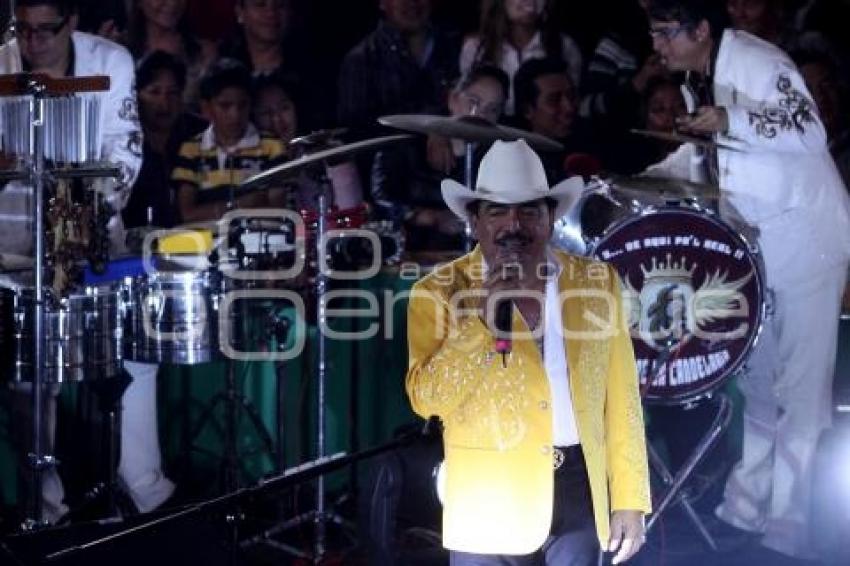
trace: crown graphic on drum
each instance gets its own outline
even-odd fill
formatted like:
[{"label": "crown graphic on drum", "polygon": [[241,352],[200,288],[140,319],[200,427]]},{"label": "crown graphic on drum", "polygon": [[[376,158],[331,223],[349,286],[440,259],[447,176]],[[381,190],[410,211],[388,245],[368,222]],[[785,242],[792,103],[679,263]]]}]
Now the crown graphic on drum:
[{"label": "crown graphic on drum", "polygon": [[686,266],[687,258],[682,256],[681,261],[677,263],[672,260],[672,253],[666,254],[666,262],[662,261],[658,263],[657,258],[653,257],[651,261],[651,268],[648,270],[641,264],[641,270],[644,276],[644,286],[649,280],[679,281],[690,282],[698,264],[693,264],[689,270]]}]

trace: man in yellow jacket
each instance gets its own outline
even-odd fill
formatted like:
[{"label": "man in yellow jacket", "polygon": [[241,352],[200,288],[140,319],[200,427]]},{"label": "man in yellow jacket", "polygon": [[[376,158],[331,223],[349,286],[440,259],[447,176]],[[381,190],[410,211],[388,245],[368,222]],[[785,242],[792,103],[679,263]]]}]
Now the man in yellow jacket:
[{"label": "man in yellow jacket", "polygon": [[414,410],[423,417],[436,415],[443,421],[445,443],[443,537],[453,565],[514,564],[596,564],[600,547],[615,553],[614,564],[630,559],[644,541],[643,515],[651,510],[644,430],[632,344],[621,317],[621,299],[617,273],[608,265],[554,251],[548,245],[554,221],[568,209],[584,185],[576,178],[549,189],[541,162],[524,141],[496,142],[482,161],[474,193],[452,181],[443,181],[442,194],[451,210],[471,224],[479,245],[474,251],[434,271],[415,285],[408,307],[409,361],[406,388]]}]

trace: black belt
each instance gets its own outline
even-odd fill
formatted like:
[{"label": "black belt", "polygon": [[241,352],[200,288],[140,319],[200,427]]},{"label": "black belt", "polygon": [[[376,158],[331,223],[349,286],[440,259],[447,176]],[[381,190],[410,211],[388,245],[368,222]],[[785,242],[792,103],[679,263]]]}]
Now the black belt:
[{"label": "black belt", "polygon": [[553,446],[553,466],[555,470],[559,469],[565,464],[569,465],[581,463],[582,465],[584,463],[584,459],[580,444],[576,444],[571,446],[561,447]]}]

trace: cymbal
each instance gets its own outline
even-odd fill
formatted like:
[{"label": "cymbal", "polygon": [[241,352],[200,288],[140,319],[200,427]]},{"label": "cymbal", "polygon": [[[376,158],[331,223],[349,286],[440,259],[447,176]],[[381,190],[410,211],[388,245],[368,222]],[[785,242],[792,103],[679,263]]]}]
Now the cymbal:
[{"label": "cymbal", "polygon": [[664,201],[672,200],[695,199],[709,201],[718,200],[720,196],[720,188],[714,185],[695,182],[683,179],[648,176],[613,176],[611,180],[612,184],[612,193],[622,195],[640,201],[651,199],[658,199]]},{"label": "cymbal", "polygon": [[292,139],[289,143],[290,147],[297,147],[302,145],[306,147],[337,145],[333,142],[339,142],[339,137],[347,133],[348,128],[334,128],[315,131],[309,134]]},{"label": "cymbal", "polygon": [[674,131],[656,131],[640,129],[631,129],[630,132],[634,134],[659,140],[683,143],[690,143],[699,147],[712,148],[717,148],[732,151],[741,151],[741,149],[725,144],[717,142],[709,138],[705,138],[681,133]]},{"label": "cymbal", "polygon": [[273,183],[278,180],[288,178],[298,174],[302,169],[308,166],[353,155],[362,151],[373,150],[386,145],[412,139],[411,135],[401,134],[364,140],[309,154],[287,162],[250,177],[241,183],[240,188],[253,188]]},{"label": "cymbal", "polygon": [[20,271],[33,269],[34,263],[34,259],[33,257],[14,254],[2,253],[0,256],[0,272]]},{"label": "cymbal", "polygon": [[475,142],[490,142],[498,140],[509,141],[524,139],[531,146],[536,149],[546,151],[559,151],[564,149],[560,143],[545,136],[519,129],[500,125],[478,116],[467,116],[455,117],[431,115],[405,114],[382,116],[377,121],[384,125],[408,131],[425,134],[433,134]]}]

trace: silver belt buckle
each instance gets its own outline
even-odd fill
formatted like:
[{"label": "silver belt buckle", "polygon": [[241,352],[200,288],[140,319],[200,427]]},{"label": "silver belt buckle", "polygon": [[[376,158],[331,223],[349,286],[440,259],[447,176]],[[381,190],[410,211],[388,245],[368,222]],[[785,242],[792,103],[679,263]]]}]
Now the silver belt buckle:
[{"label": "silver belt buckle", "polygon": [[557,447],[553,447],[553,464],[554,470],[558,470],[564,463],[565,459],[565,455],[564,451]]}]

